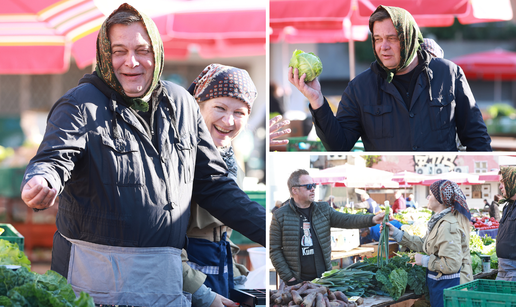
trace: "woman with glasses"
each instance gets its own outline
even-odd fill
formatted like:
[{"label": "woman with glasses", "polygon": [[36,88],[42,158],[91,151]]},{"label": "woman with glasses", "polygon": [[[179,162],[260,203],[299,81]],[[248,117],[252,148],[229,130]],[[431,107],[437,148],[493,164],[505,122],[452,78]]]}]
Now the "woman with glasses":
[{"label": "woman with glasses", "polygon": [[288,203],[275,211],[272,218],[270,229],[270,259],[282,281],[288,285],[292,285],[305,281],[310,281],[321,276],[323,272],[331,270],[331,227],[354,229],[370,227],[381,222],[384,216],[383,212],[376,215],[355,215],[338,212],[326,202],[314,202],[316,185],[306,170],[297,170],[291,174],[287,182],[291,197]]},{"label": "woman with glasses", "polygon": [[473,277],[469,247],[470,233],[470,220],[471,216],[465,196],[456,183],[448,180],[440,180],[430,186],[431,193],[428,197],[428,208],[435,212],[429,221],[427,234],[423,238],[412,236],[388,223],[389,233],[398,243],[416,252],[424,252],[425,254],[416,253],[415,258],[415,263],[427,268],[427,283],[430,293],[430,302],[432,307],[444,306],[443,290],[461,284],[473,281]]},{"label": "woman with glasses", "polygon": [[[238,253],[239,248],[229,240],[232,230],[192,201],[190,218],[187,233],[189,239],[187,250],[188,264],[192,269],[185,268],[185,291],[193,293],[193,306],[237,306],[231,301],[226,299],[229,295],[229,290],[237,285],[243,285],[249,272],[245,266],[233,262],[233,256]],[[199,105],[201,113],[215,145],[218,149],[229,171],[228,176],[236,181],[242,189],[244,174],[237,164],[231,142],[245,129],[253,104],[257,96],[257,90],[247,71],[239,68],[217,64],[211,64],[206,67],[190,86],[188,90],[194,97]],[[202,287],[203,283],[219,295],[209,292],[206,287]]]}]

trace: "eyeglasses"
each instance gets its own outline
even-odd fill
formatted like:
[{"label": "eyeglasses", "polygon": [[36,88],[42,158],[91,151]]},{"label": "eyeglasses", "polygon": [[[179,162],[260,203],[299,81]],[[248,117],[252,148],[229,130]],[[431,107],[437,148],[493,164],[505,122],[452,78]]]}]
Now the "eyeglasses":
[{"label": "eyeglasses", "polygon": [[316,183],[310,183],[312,184],[296,185],[292,186],[295,187],[304,187],[308,190],[311,190],[316,188]]}]

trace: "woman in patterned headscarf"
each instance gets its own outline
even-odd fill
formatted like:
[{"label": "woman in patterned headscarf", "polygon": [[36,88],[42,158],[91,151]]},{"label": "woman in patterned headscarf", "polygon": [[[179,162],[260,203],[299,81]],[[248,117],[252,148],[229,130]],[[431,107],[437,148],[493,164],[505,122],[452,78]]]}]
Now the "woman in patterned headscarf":
[{"label": "woman in patterned headscarf", "polygon": [[427,255],[416,254],[415,263],[427,268],[427,283],[430,293],[431,307],[443,306],[443,290],[447,288],[468,282],[473,281],[473,276],[469,249],[470,231],[470,213],[465,196],[456,183],[448,180],[440,180],[430,186],[431,193],[427,198],[429,202],[427,207],[435,212],[428,224],[428,231],[424,237],[412,236],[388,223],[391,236],[402,245],[416,252],[423,252]]},{"label": "woman in patterned headscarf", "polygon": [[[229,174],[242,189],[243,173],[236,163],[231,143],[245,128],[254,102],[257,96],[257,90],[247,71],[239,68],[217,64],[211,64],[206,67],[190,86],[188,90],[194,97],[199,104],[201,113],[215,144],[228,168]],[[228,297],[230,288],[245,282],[248,271],[243,265],[233,263],[232,255],[238,254],[238,247],[229,240],[231,229],[226,226],[198,205],[192,203],[190,220],[187,232],[189,238],[188,251],[189,266],[206,274],[204,284],[222,296]],[[191,279],[184,282],[192,285],[204,281],[197,279]],[[220,271],[218,267],[225,267],[226,269]]]},{"label": "woman in patterned headscarf", "polygon": [[499,272],[498,270],[497,280],[516,281],[516,228],[516,210],[514,210],[516,197],[516,167],[512,166],[506,167],[502,166],[500,170],[500,190],[504,197],[499,202],[500,204],[504,204],[502,217],[499,223],[499,227],[497,236],[496,251],[498,258]]}]

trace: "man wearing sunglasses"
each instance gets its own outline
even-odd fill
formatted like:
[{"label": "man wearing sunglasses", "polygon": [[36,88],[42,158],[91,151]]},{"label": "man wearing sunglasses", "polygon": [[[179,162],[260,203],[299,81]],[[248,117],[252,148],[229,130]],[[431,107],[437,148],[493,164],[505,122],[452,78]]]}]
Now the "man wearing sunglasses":
[{"label": "man wearing sunglasses", "polygon": [[301,169],[293,172],[290,176],[287,183],[291,197],[287,205],[283,206],[274,212],[270,228],[270,256],[272,264],[282,280],[288,285],[293,285],[303,281],[309,281],[321,276],[323,272],[331,270],[331,237],[330,228],[334,227],[351,229],[366,228],[382,222],[384,213],[380,213],[376,215],[353,215],[338,212],[325,202],[314,202],[316,185],[306,170]]}]

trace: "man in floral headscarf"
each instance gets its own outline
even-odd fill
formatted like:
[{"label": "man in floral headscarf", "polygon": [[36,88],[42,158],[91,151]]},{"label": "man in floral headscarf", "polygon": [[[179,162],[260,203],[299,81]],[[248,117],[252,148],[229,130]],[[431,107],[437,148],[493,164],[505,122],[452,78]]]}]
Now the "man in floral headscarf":
[{"label": "man in floral headscarf", "polygon": [[129,5],[123,4],[103,22],[97,41],[97,65],[94,72],[83,77],[77,86],[66,93],[53,107],[48,117],[47,131],[36,156],[29,163],[22,184],[22,198],[30,208],[41,210],[52,206],[59,193],[59,212],[56,218],[57,231],[54,237],[51,268],[66,278],[76,292],[85,291],[93,297],[96,304],[151,306],[189,306],[187,296],[183,295],[181,251],[186,245],[186,231],[191,199],[223,222],[258,243],[265,245],[265,210],[260,204],[251,201],[229,176],[226,166],[215,146],[193,97],[181,87],[160,79],[163,68],[163,46],[156,26],[152,20]]},{"label": "man in floral headscarf", "polygon": [[496,239],[496,251],[498,259],[499,272],[498,270],[497,280],[516,281],[516,210],[514,210],[516,197],[516,167],[512,166],[502,166],[500,170],[500,185],[499,187],[503,197],[499,202],[499,203],[504,205],[502,217],[499,223],[498,233]]},{"label": "man in floral headscarf", "polygon": [[422,47],[423,37],[413,17],[405,9],[380,5],[371,16],[369,20],[373,49],[376,61],[372,63],[370,68],[350,81],[343,95],[335,116],[323,95],[318,79],[305,83],[305,77],[299,76],[297,70],[290,68],[289,81],[297,87],[310,102],[310,108],[317,134],[328,151],[350,151],[361,136],[366,151],[457,151],[456,134],[468,151],[491,151],[490,140],[486,127],[462,69],[450,61],[436,56]]}]

